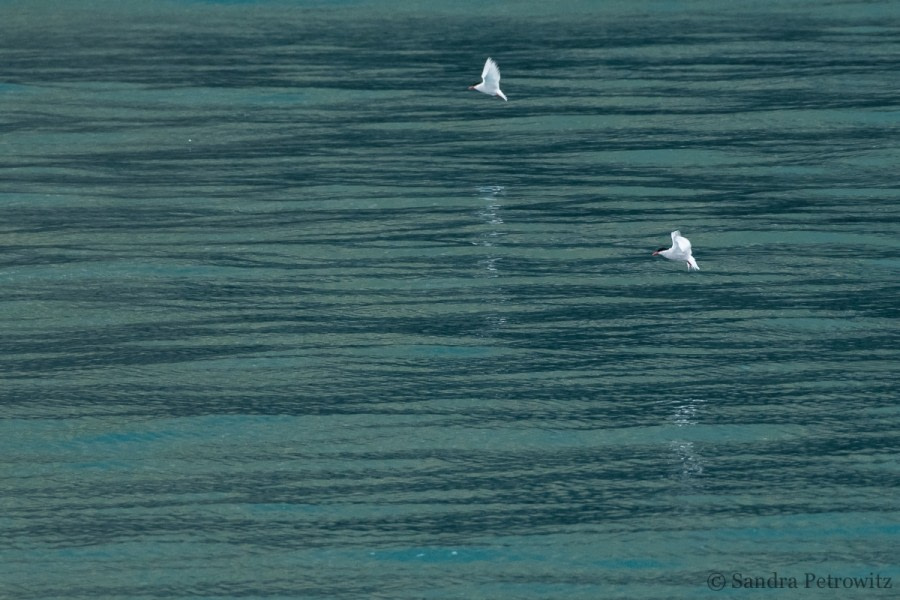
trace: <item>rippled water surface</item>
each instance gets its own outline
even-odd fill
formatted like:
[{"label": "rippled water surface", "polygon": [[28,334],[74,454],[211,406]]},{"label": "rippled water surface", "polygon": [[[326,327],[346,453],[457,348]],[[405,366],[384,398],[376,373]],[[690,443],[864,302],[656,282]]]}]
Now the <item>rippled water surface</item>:
[{"label": "rippled water surface", "polygon": [[[893,2],[761,2],[742,8],[717,2],[418,3],[415,8],[386,2],[10,2],[0,3],[0,508],[0,598],[510,598],[895,597],[892,589],[846,590],[846,578],[893,577],[899,589],[898,359],[900,99],[900,13]],[[692,241],[700,273],[651,255],[676,228]],[[499,61],[508,103],[469,91],[488,55]],[[774,572],[806,591],[764,584]],[[818,586],[815,577],[839,577],[844,591]]]}]

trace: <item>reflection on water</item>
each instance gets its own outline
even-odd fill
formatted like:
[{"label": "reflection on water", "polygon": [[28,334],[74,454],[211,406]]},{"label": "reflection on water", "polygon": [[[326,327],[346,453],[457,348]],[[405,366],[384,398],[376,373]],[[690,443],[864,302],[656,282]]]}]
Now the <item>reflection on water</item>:
[{"label": "reflection on water", "polygon": [[[501,206],[498,196],[505,189],[501,186],[484,186],[479,188],[480,195],[479,199],[483,201],[483,205],[478,214],[479,219],[484,223],[483,232],[479,244],[486,247],[491,247],[499,243],[504,233],[500,226],[504,223],[500,215]],[[490,272],[499,258],[491,255],[486,261],[488,263],[486,267]]]},{"label": "reflection on water", "polygon": [[703,405],[703,401],[688,399],[671,402],[669,421],[677,428],[684,432],[675,431],[675,438],[669,442],[669,447],[678,466],[675,475],[683,483],[692,487],[697,486],[702,486],[702,482],[694,479],[703,476],[704,466],[703,458],[695,446],[695,442],[687,438],[691,438],[690,429],[697,425]]},{"label": "reflection on water", "polygon": [[[501,208],[500,197],[504,191],[504,186],[482,186],[476,189],[479,194],[478,199],[482,204],[476,215],[481,223],[478,245],[486,249],[485,254],[478,260],[479,276],[494,279],[501,277],[502,256],[500,255],[502,240],[505,234]],[[486,324],[484,336],[493,336],[508,322],[503,306],[509,299],[500,282],[485,288],[483,300],[486,309],[483,317]]]}]

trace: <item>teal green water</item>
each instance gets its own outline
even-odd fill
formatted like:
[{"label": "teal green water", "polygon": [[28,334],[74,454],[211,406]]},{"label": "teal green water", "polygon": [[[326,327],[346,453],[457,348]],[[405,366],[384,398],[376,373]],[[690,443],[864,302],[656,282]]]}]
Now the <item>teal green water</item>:
[{"label": "teal green water", "polygon": [[[899,585],[898,358],[900,100],[900,13],[892,3],[756,3],[738,10],[715,2],[537,3],[236,2],[56,3],[0,3],[0,509],[0,598],[697,598],[894,597]],[[676,228],[691,240],[701,272],[651,256]],[[508,104],[470,91],[488,55],[498,60]],[[898,580],[892,588],[867,586],[869,575]]]}]

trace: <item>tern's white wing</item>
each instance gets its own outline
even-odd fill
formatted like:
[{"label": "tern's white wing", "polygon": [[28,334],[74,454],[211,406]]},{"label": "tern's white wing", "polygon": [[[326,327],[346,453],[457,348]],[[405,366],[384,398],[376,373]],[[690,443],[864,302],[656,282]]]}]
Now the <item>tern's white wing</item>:
[{"label": "tern's white wing", "polygon": [[496,63],[492,58],[488,58],[485,63],[482,74],[483,84],[489,91],[496,92],[499,88],[500,74],[499,69]]},{"label": "tern's white wing", "polygon": [[672,248],[682,255],[690,256],[692,250],[690,241],[686,238],[682,237],[679,230],[675,230],[671,234],[673,244]]}]

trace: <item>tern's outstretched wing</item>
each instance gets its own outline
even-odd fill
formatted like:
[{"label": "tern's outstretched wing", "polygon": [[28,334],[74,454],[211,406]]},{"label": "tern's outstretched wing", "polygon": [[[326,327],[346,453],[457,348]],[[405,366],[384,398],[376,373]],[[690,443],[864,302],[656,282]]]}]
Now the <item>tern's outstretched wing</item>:
[{"label": "tern's outstretched wing", "polygon": [[482,74],[483,83],[487,88],[495,90],[499,88],[500,74],[499,69],[496,63],[492,58],[488,58],[485,63]]},{"label": "tern's outstretched wing", "polygon": [[691,242],[686,238],[682,237],[680,231],[676,230],[671,233],[673,246],[681,255],[691,255]]}]

